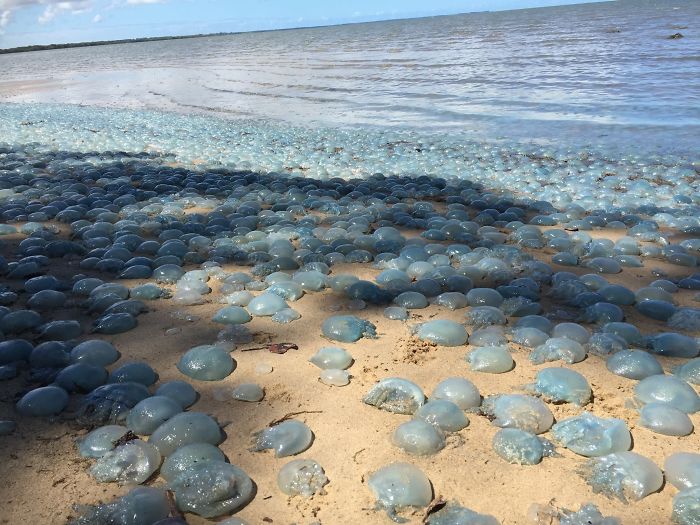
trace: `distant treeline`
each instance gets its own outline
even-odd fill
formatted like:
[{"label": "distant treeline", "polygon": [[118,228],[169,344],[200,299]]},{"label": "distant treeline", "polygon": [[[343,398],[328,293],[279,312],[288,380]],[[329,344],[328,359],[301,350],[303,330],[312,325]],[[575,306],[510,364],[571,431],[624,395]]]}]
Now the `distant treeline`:
[{"label": "distant treeline", "polygon": [[149,37],[129,39],[102,41],[56,44],[23,46],[14,48],[0,49],[0,54],[4,54],[39,51],[59,49],[99,46],[116,44],[120,44],[144,42],[168,40],[174,40],[213,36],[220,36],[229,34],[231,33],[214,33],[210,34],[204,34],[177,36]]}]

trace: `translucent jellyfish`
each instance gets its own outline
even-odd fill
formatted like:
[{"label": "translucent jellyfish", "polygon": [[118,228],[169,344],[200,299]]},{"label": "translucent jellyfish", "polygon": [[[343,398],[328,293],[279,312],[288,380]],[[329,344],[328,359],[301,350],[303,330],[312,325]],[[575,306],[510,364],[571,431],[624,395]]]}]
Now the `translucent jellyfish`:
[{"label": "translucent jellyfish", "polygon": [[208,443],[217,446],[222,440],[222,432],[218,424],[212,417],[200,412],[183,412],[174,416],[162,424],[154,431],[149,440],[159,451],[163,457],[167,457],[178,448],[191,443]]},{"label": "translucent jellyfish", "polygon": [[465,308],[469,305],[468,304],[467,298],[464,293],[456,292],[446,292],[441,294],[436,298],[435,303],[446,308],[450,310],[455,310]]},{"label": "translucent jellyfish", "polygon": [[296,420],[287,420],[275,425],[267,428],[254,434],[254,444],[252,450],[257,452],[262,450],[271,449],[275,451],[275,457],[284,457],[297,454],[309,448],[313,439],[313,435],[308,426],[301,422]]},{"label": "translucent jellyfish", "polygon": [[147,284],[140,285],[133,288],[130,293],[130,297],[134,299],[145,300],[156,300],[156,299],[168,297],[169,292],[153,283],[145,283]]},{"label": "translucent jellyfish", "polygon": [[663,374],[663,369],[658,361],[653,355],[641,350],[623,350],[611,356],[610,356],[606,364],[608,370],[614,374],[631,379],[640,380],[650,376]]},{"label": "translucent jellyfish", "polygon": [[77,416],[80,423],[86,426],[94,426],[109,423],[118,423],[124,421],[129,410],[142,400],[150,395],[147,388],[143,385],[138,383],[113,383],[98,387],[83,398],[79,406]]},{"label": "translucent jellyfish", "polygon": [[609,497],[616,497],[627,504],[628,500],[637,501],[660,489],[663,483],[663,472],[649,459],[633,452],[618,452],[612,454],[588,460],[579,471],[580,474],[592,488],[595,493],[601,493]]},{"label": "translucent jellyfish", "polygon": [[426,297],[422,294],[417,292],[412,291],[408,291],[400,294],[394,299],[394,303],[398,306],[405,308],[409,310],[414,309],[420,309],[428,307],[428,301]]},{"label": "translucent jellyfish", "polygon": [[248,383],[246,384],[242,384],[235,388],[232,393],[232,398],[237,400],[251,402],[258,402],[262,400],[264,396],[264,390],[257,384]]},{"label": "translucent jellyfish", "polygon": [[350,381],[350,374],[346,370],[338,369],[325,369],[320,372],[319,380],[324,384],[331,386],[338,386],[336,387],[346,386]]},{"label": "translucent jellyfish", "polygon": [[107,425],[95,429],[81,439],[77,440],[79,453],[82,457],[97,458],[101,457],[108,452],[115,448],[114,443],[124,436],[129,431],[126,427],[118,425]]},{"label": "translucent jellyfish", "polygon": [[343,316],[333,316],[326,319],[322,325],[322,332],[323,336],[332,340],[349,343],[354,342],[363,337],[372,338],[376,338],[376,327],[371,322],[357,318],[358,317],[345,315]]},{"label": "translucent jellyfish", "polygon": [[386,378],[376,383],[363,398],[363,402],[383,410],[395,413],[411,415],[421,406],[425,403],[425,395],[419,386],[408,380],[400,378]]},{"label": "translucent jellyfish", "polygon": [[549,335],[536,328],[530,327],[523,328],[517,328],[513,330],[512,335],[513,335],[512,342],[523,346],[527,348],[534,348],[543,344],[549,339]]},{"label": "translucent jellyfish", "polygon": [[690,360],[673,370],[674,375],[691,384],[698,385],[700,386],[700,358],[696,358]]},{"label": "translucent jellyfish", "polygon": [[180,474],[196,463],[207,461],[225,461],[225,456],[220,449],[213,445],[208,443],[192,443],[181,447],[176,450],[166,458],[161,467],[160,472],[161,477],[168,482],[172,481]]},{"label": "translucent jellyfish", "polygon": [[73,347],[70,353],[71,362],[76,363],[80,362],[102,367],[106,367],[116,362],[119,358],[120,354],[112,344],[106,341],[100,340],[86,340]]},{"label": "translucent jellyfish", "polygon": [[660,434],[672,436],[682,436],[689,435],[693,430],[693,423],[687,414],[666,404],[650,403],[643,406],[640,410],[640,415],[639,424],[646,428]]},{"label": "translucent jellyfish", "polygon": [[229,352],[216,345],[201,345],[193,348],[187,351],[180,359],[177,366],[179,371],[185,375],[194,379],[204,381],[218,381],[223,379],[230,375],[236,368],[236,361],[230,356]]},{"label": "translucent jellyfish", "polygon": [[316,461],[308,459],[296,459],[286,464],[279,472],[277,478],[277,483],[280,490],[285,494],[289,496],[294,496],[298,495],[308,498],[321,491],[323,487],[329,481],[323,469]]},{"label": "translucent jellyfish", "polygon": [[12,339],[0,342],[0,364],[2,365],[14,363],[22,361],[28,361],[34,347],[30,342],[23,339]]},{"label": "translucent jellyfish", "polygon": [[392,436],[392,442],[397,446],[409,454],[421,456],[434,454],[443,449],[445,445],[445,441],[443,433],[438,427],[427,422],[421,419],[414,419],[400,425],[395,431]]},{"label": "translucent jellyfish", "polygon": [[584,327],[575,323],[565,322],[555,325],[551,333],[552,338],[567,338],[577,342],[582,345],[586,343],[590,337],[590,332]]},{"label": "translucent jellyfish", "polygon": [[608,334],[613,334],[621,337],[630,345],[638,345],[642,344],[643,337],[638,328],[632,324],[620,322],[612,322],[605,324],[602,328],[602,332]]},{"label": "translucent jellyfish", "polygon": [[554,425],[551,430],[555,441],[579,455],[587,457],[599,457],[615,452],[621,452],[629,450],[631,446],[631,435],[624,421],[614,418],[601,418],[584,411],[581,415],[562,420]]},{"label": "translucent jellyfish", "polygon": [[700,397],[690,385],[674,376],[656,375],[643,379],[635,386],[634,393],[635,399],[642,404],[655,403],[667,405],[689,414],[697,412],[700,408]]},{"label": "translucent jellyfish", "polygon": [[675,357],[692,358],[697,357],[700,350],[700,346],[697,340],[691,337],[680,334],[670,333],[663,333],[651,338],[651,351],[656,354],[671,357]]},{"label": "translucent jellyfish", "polygon": [[503,428],[516,428],[536,434],[540,434],[550,429],[554,420],[553,415],[545,403],[538,399],[530,396],[517,394],[501,394],[503,395],[490,396],[485,399],[482,405],[482,412],[491,420],[493,425]]},{"label": "translucent jellyfish", "polygon": [[408,311],[404,308],[400,307],[393,306],[387,307],[384,311],[384,317],[391,320],[407,320],[409,317]]},{"label": "translucent jellyfish", "polygon": [[425,421],[436,426],[444,432],[456,432],[463,429],[469,425],[469,421],[463,412],[461,408],[451,401],[438,399],[433,399],[421,407],[415,412],[414,417]]},{"label": "translucent jellyfish", "polygon": [[221,309],[213,316],[212,321],[223,324],[243,324],[249,322],[252,318],[250,314],[243,308],[239,306],[228,306]]},{"label": "translucent jellyfish", "polygon": [[679,308],[668,320],[668,326],[677,330],[688,331],[692,331],[692,332],[700,330],[700,310],[696,308]]},{"label": "translucent jellyfish", "polygon": [[94,327],[93,332],[111,335],[122,333],[134,329],[138,323],[135,317],[127,313],[118,313],[114,314],[109,314],[102,317],[97,320]]},{"label": "translucent jellyfish", "polygon": [[286,324],[301,318],[301,314],[297,311],[291,308],[286,308],[278,311],[271,316],[271,321],[282,324]]},{"label": "translucent jellyfish", "polygon": [[592,394],[591,388],[584,376],[579,373],[569,369],[563,368],[547,368],[541,370],[537,373],[534,385],[534,391],[546,398],[554,402],[567,402],[582,406],[586,404],[590,401]]},{"label": "translucent jellyfish", "polygon": [[425,507],[432,501],[432,488],[429,480],[421,470],[410,464],[397,462],[382,468],[369,476],[368,485],[377,501],[377,507],[385,509],[391,518],[397,522],[404,522],[395,513],[406,507]]},{"label": "translucent jellyfish", "polygon": [[553,446],[547,441],[542,438],[537,437],[535,434],[515,428],[502,428],[495,435],[493,439],[493,449],[500,457],[510,463],[525,465],[534,465],[540,463],[544,455],[551,455],[553,452]]},{"label": "translucent jellyfish", "polygon": [[464,319],[465,324],[477,328],[481,328],[493,325],[504,325],[507,323],[507,319],[504,313],[498,308],[491,306],[474,306],[465,314]]},{"label": "translucent jellyfish", "polygon": [[183,409],[187,408],[196,402],[198,395],[194,388],[188,383],[178,380],[162,383],[156,390],[154,395],[168,397],[178,402]]},{"label": "translucent jellyfish", "polygon": [[470,344],[473,346],[487,347],[492,346],[502,346],[507,345],[508,340],[507,339],[503,327],[499,326],[489,326],[484,328],[473,331],[469,338]]},{"label": "translucent jellyfish", "polygon": [[561,360],[569,364],[571,364],[582,361],[586,356],[586,352],[583,346],[577,341],[564,337],[552,337],[543,344],[535,348],[530,354],[529,358],[532,363],[537,365],[552,361]]},{"label": "translucent jellyfish", "polygon": [[113,370],[108,378],[111,383],[123,383],[130,382],[142,384],[146,386],[150,386],[156,382],[158,378],[157,374],[146,362],[134,362],[130,363],[127,363]]},{"label": "translucent jellyfish", "polygon": [[250,301],[247,307],[250,312],[253,316],[271,316],[280,310],[288,308],[288,305],[284,299],[276,294],[268,293],[263,293]]},{"label": "translucent jellyfish", "polygon": [[627,349],[628,345],[626,341],[621,337],[617,335],[608,333],[597,333],[592,335],[588,342],[584,347],[587,352],[594,355],[603,356],[608,356]]},{"label": "translucent jellyfish", "polygon": [[470,381],[464,378],[458,377],[452,377],[443,380],[435,387],[431,395],[431,400],[439,400],[443,399],[454,403],[462,410],[472,409],[481,405],[481,396],[479,391],[475,385]]},{"label": "translucent jellyfish", "polygon": [[137,435],[150,435],[163,423],[176,414],[182,412],[183,408],[178,402],[168,397],[162,396],[152,396],[141,401],[133,408],[129,412],[126,419],[126,426]]},{"label": "translucent jellyfish", "polygon": [[461,325],[453,321],[440,319],[423,323],[417,327],[416,336],[423,341],[427,341],[444,346],[460,346],[466,344],[468,337],[466,329]]},{"label": "translucent jellyfish", "polygon": [[27,416],[40,417],[56,415],[62,412],[68,404],[69,399],[69,395],[64,389],[57,386],[46,386],[37,388],[30,391],[21,398],[16,404],[16,408],[19,413]]},{"label": "translucent jellyfish", "polygon": [[667,481],[680,490],[700,487],[700,454],[684,452],[678,452],[667,457],[664,466]]},{"label": "translucent jellyfish", "polygon": [[450,503],[435,512],[430,514],[427,518],[426,525],[499,525],[499,521],[492,516],[481,514],[459,505]]},{"label": "translucent jellyfish", "polygon": [[267,293],[271,293],[279,296],[286,300],[293,301],[299,300],[305,293],[301,285],[295,282],[289,281],[278,282],[270,286],[266,291]]},{"label": "translucent jellyfish", "polygon": [[605,257],[596,257],[586,262],[585,266],[597,272],[607,274],[611,274],[620,273],[622,270],[620,263],[614,259]]},{"label": "translucent jellyfish", "polygon": [[697,517],[700,516],[700,487],[689,488],[676,494],[673,499],[672,519],[674,524],[679,525],[696,525],[700,524],[700,519]]},{"label": "translucent jellyfish", "polygon": [[585,308],[578,318],[579,321],[590,323],[606,324],[613,322],[621,322],[624,318],[624,313],[620,307],[612,303],[598,302]]},{"label": "translucent jellyfish", "polygon": [[70,525],[150,525],[165,519],[170,515],[170,508],[168,499],[164,490],[150,487],[137,487],[122,497],[111,502],[97,506],[84,507],[80,516],[68,524]]},{"label": "translucent jellyfish", "polygon": [[168,485],[169,489],[173,491],[178,508],[184,512],[190,512],[206,518],[211,518],[234,512],[249,502],[254,497],[254,486],[252,481],[243,470],[233,465],[219,461],[204,461],[195,463],[185,470],[179,473]]},{"label": "translucent jellyfish", "polygon": [[604,517],[597,507],[593,504],[588,504],[582,505],[579,511],[572,511],[564,510],[560,511],[559,521],[559,525],[620,525],[620,520],[614,517]]},{"label": "translucent jellyfish", "polygon": [[161,462],[161,456],[157,448],[152,444],[139,440],[134,440],[117,447],[101,456],[90,469],[90,473],[98,482],[116,482],[120,484],[141,484],[151,477],[159,467]]},{"label": "translucent jellyfish", "polygon": [[513,369],[514,362],[508,348],[504,346],[496,346],[494,347],[484,347],[478,348],[469,353],[466,357],[472,371],[484,372],[498,374],[507,372]]}]

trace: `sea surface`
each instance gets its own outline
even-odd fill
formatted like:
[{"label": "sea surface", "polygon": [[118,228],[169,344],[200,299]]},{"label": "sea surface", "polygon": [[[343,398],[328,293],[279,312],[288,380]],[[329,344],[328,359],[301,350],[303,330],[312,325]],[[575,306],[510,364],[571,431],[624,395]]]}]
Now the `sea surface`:
[{"label": "sea surface", "polygon": [[[532,142],[577,148],[594,143],[627,151],[694,154],[700,145],[700,0],[622,1],[572,6],[460,15],[305,29],[288,30],[0,55],[0,101],[87,105],[206,114],[227,118],[289,123],[296,126],[396,129],[467,137],[471,140]],[[683,38],[668,38],[679,32]]]}]

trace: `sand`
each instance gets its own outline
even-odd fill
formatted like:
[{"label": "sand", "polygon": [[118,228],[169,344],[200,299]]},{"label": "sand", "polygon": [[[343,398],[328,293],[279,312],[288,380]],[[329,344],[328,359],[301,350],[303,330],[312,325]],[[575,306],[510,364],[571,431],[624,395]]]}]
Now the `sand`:
[{"label": "sand", "polygon": [[[327,341],[321,336],[320,323],[335,312],[347,312],[347,300],[329,290],[309,294],[292,305],[303,318],[288,325],[275,324],[268,318],[255,318],[248,326],[256,335],[255,342],[242,348],[273,342],[295,342],[300,348],[279,356],[263,350],[233,352],[238,368],[221,382],[193,382],[201,397],[191,409],[215,415],[228,436],[220,447],[231,462],[243,468],[257,484],[257,497],[237,515],[252,524],[391,524],[385,513],[374,510],[374,501],[365,481],[370,473],[394,461],[407,461],[420,467],[430,478],[436,496],[456,501],[476,511],[494,515],[505,524],[532,523],[527,514],[533,503],[577,510],[585,502],[593,502],[607,515],[619,516],[625,524],[669,523],[675,488],[666,483],[661,491],[629,506],[594,493],[575,472],[585,459],[559,447],[561,457],[547,458],[538,466],[509,465],[493,452],[490,444],[497,429],[484,417],[470,413],[470,426],[448,438],[446,449],[431,457],[410,457],[391,444],[390,437],[395,428],[410,417],[383,412],[361,402],[363,396],[377,380],[398,375],[416,382],[428,395],[440,380],[453,376],[467,377],[486,395],[518,391],[533,380],[537,370],[560,362],[532,366],[524,349],[514,350],[515,370],[499,375],[471,372],[463,358],[471,347],[446,348],[422,343],[411,337],[409,326],[436,317],[461,321],[466,310],[449,311],[435,306],[413,312],[410,322],[388,321],[377,306],[353,313],[376,324],[379,337],[342,345],[354,356],[351,384],[341,388],[326,386],[318,381],[319,369],[307,361]],[[127,488],[95,482],[86,471],[91,462],[79,458],[74,441],[86,433],[65,416],[51,421],[17,417],[12,406],[18,394],[29,387],[22,378],[0,383],[0,417],[18,419],[18,429],[12,436],[0,437],[0,503],[2,523],[64,524],[74,513],[74,504],[95,504],[126,492]],[[184,378],[175,367],[179,357],[191,347],[214,342],[221,327],[209,320],[219,306],[215,288],[210,304],[182,308],[167,300],[148,302],[152,311],[139,317],[139,326],[133,331],[107,338],[123,355],[118,365],[130,360],[145,360],[159,372],[161,381]],[[322,465],[330,481],[323,494],[307,499],[285,497],[276,486],[276,474],[291,458],[276,459],[271,452],[249,452],[251,434],[291,412],[315,433],[311,448],[296,457],[315,459]],[[603,359],[591,355],[583,362],[569,366],[587,376],[596,397],[586,409],[599,416],[624,418],[633,432],[634,451],[652,459],[659,467],[672,452],[700,450],[698,433],[680,438],[662,436],[637,426],[637,413],[627,406],[636,382],[608,373]],[[621,274],[604,277],[636,289],[654,280],[650,268],[661,268],[675,276],[686,273],[684,268],[648,262],[645,268],[626,268]],[[262,385],[266,393],[263,402],[216,401],[218,390],[252,382]],[[369,265],[334,265],[332,273],[352,273],[371,280],[380,272]],[[645,319],[626,307],[627,319],[646,333],[665,330],[663,324]],[[57,261],[50,271],[60,277],[70,277],[77,272],[78,259]],[[578,414],[583,410],[573,405],[549,405],[557,420]],[[87,329],[92,321],[76,305],[57,314],[58,318],[79,318]],[[676,296],[680,304],[692,304],[693,291],[681,291]],[[254,368],[262,362],[273,366],[273,373],[257,376]],[[178,310],[199,316],[194,323],[172,317]],[[411,523],[420,524],[425,512],[420,510],[409,516]],[[681,360],[659,358],[667,371]],[[189,524],[210,523],[194,516],[188,516]],[[226,265],[226,271],[244,271],[250,268]],[[595,236],[611,238],[612,231],[598,231]],[[588,273],[585,269],[556,267],[560,270]],[[697,428],[700,424],[700,415],[690,416]],[[7,283],[13,290],[22,285],[20,281]],[[20,239],[5,238],[10,248]],[[170,328],[179,328],[176,334],[165,335]],[[157,477],[148,484],[163,485]],[[140,283],[124,281],[129,287]]]}]

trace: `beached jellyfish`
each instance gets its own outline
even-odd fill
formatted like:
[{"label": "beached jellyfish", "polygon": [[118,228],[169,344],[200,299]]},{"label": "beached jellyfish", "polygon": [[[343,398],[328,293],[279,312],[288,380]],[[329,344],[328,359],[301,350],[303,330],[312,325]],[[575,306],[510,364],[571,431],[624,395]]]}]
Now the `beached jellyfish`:
[{"label": "beached jellyfish", "polygon": [[677,330],[694,332],[700,330],[700,309],[694,308],[679,308],[667,321],[668,326]]},{"label": "beached jellyfish", "polygon": [[553,425],[552,434],[556,442],[578,454],[587,457],[596,457],[605,455],[615,452],[620,452],[629,450],[631,446],[631,435],[624,421],[614,418],[601,418],[584,411],[581,415],[565,419]]},{"label": "beached jellyfish", "polygon": [[414,309],[420,309],[428,307],[428,301],[426,297],[422,294],[417,292],[412,291],[408,291],[400,294],[394,299],[394,303],[398,306],[405,308],[409,310]]},{"label": "beached jellyfish", "polygon": [[392,436],[392,442],[397,446],[409,454],[422,456],[434,454],[443,449],[445,445],[445,439],[441,430],[436,426],[422,419],[415,419],[401,424],[394,432]]},{"label": "beached jellyfish", "polygon": [[634,397],[641,404],[656,403],[667,405],[689,414],[697,412],[700,408],[700,397],[690,385],[684,381],[674,376],[658,375],[654,375],[641,380],[635,387],[634,392]]},{"label": "beached jellyfish", "polygon": [[176,414],[182,412],[182,406],[176,401],[168,397],[162,396],[153,396],[140,401],[128,414],[126,420],[127,427],[136,434],[141,435],[149,435],[153,432],[164,422]]},{"label": "beached jellyfish", "polygon": [[325,369],[320,372],[319,379],[322,383],[331,386],[338,386],[336,387],[346,386],[350,381],[350,374],[346,370],[338,369]]},{"label": "beached jellyfish", "polygon": [[633,452],[619,452],[588,460],[578,472],[592,488],[595,493],[601,493],[609,497],[616,497],[627,504],[628,500],[637,501],[660,489],[663,483],[663,472],[649,459]]},{"label": "beached jellyfish", "polygon": [[644,316],[661,321],[668,321],[677,311],[676,306],[669,302],[657,300],[645,300],[635,304],[635,309]]},{"label": "beached jellyfish", "polygon": [[49,368],[60,368],[67,365],[70,360],[70,355],[65,351],[69,348],[66,343],[55,341],[49,341],[38,345],[33,349],[29,357],[29,361],[30,367],[34,369]]},{"label": "beached jellyfish", "polygon": [[176,503],[179,509],[184,512],[190,512],[206,518],[211,518],[234,512],[249,502],[254,497],[254,486],[252,481],[242,469],[222,461],[204,461],[195,463],[185,470],[181,472],[169,483],[168,487],[174,494]]},{"label": "beached jellyfish", "polygon": [[395,413],[411,415],[421,406],[425,403],[425,395],[418,385],[408,380],[400,378],[386,378],[376,383],[363,398],[363,402],[383,410]]},{"label": "beached jellyfish", "polygon": [[67,299],[65,293],[54,290],[42,290],[32,295],[27,301],[27,305],[30,309],[40,311],[48,311],[63,307]]},{"label": "beached jellyfish", "polygon": [[284,457],[294,455],[302,452],[310,447],[314,436],[308,426],[301,422],[296,420],[287,420],[278,424],[259,431],[254,434],[254,444],[252,450],[257,452],[267,449],[271,449],[275,451],[275,457]]},{"label": "beached jellyfish", "polygon": [[54,381],[55,385],[63,388],[70,393],[87,393],[106,383],[109,375],[106,369],[102,367],[80,362],[68,366],[59,372]]},{"label": "beached jellyfish", "polygon": [[101,457],[115,448],[115,443],[129,431],[126,427],[118,425],[106,425],[95,429],[82,438],[77,440],[79,453],[82,457],[95,458]]},{"label": "beached jellyfish", "polygon": [[228,306],[221,309],[213,316],[212,321],[223,324],[243,324],[251,321],[252,317],[245,309],[239,306]]},{"label": "beached jellyfish", "polygon": [[31,390],[20,399],[16,404],[16,408],[19,413],[26,416],[41,417],[55,415],[61,413],[68,406],[69,395],[64,389],[57,386],[46,386]]},{"label": "beached jellyfish", "polygon": [[483,347],[477,348],[471,352],[466,356],[466,360],[469,364],[472,371],[476,371],[490,373],[498,374],[507,372],[513,369],[514,363],[510,352],[506,346],[495,346],[491,347]]},{"label": "beached jellyfish", "polygon": [[111,502],[96,506],[80,507],[81,515],[69,523],[69,525],[142,525],[159,523],[170,515],[170,507],[165,490],[149,487],[137,487],[125,495]]},{"label": "beached jellyfish", "polygon": [[554,420],[553,415],[545,403],[538,399],[530,396],[518,394],[503,394],[487,397],[483,402],[481,410],[491,421],[493,425],[503,428],[516,428],[536,434],[540,434],[550,429]]},{"label": "beached jellyfish", "polygon": [[0,342],[0,365],[3,365],[15,363],[23,361],[29,361],[30,355],[35,347],[28,341],[23,339],[11,339]]},{"label": "beached jellyfish", "polygon": [[468,337],[466,329],[462,325],[450,320],[439,319],[430,321],[417,326],[416,335],[421,340],[430,342],[445,346],[460,346],[466,344]]},{"label": "beached jellyfish", "polygon": [[502,458],[510,463],[525,465],[534,465],[540,463],[544,455],[552,455],[554,451],[553,445],[545,439],[539,437],[532,433],[515,428],[502,428],[494,436],[492,445],[495,452]]},{"label": "beached jellyfish", "polygon": [[614,259],[606,257],[596,257],[588,261],[586,261],[585,266],[597,272],[607,274],[611,274],[620,273],[622,270],[620,263]]},{"label": "beached jellyfish", "polygon": [[577,372],[566,368],[547,368],[541,370],[537,373],[534,385],[534,391],[540,395],[553,402],[567,402],[582,406],[586,404],[590,401],[592,394],[591,388],[584,376]]},{"label": "beached jellyfish", "polygon": [[181,267],[174,264],[164,264],[159,266],[154,270],[152,275],[157,283],[174,284],[186,273]]},{"label": "beached jellyfish", "polygon": [[672,506],[672,520],[675,525],[698,525],[700,522],[699,515],[700,517],[700,487],[694,487],[679,492],[674,496]]},{"label": "beached jellyfish", "polygon": [[322,332],[323,336],[329,339],[349,343],[354,342],[363,337],[372,338],[376,338],[376,326],[368,321],[360,319],[354,316],[342,315],[344,316],[333,316],[326,319],[322,325]]},{"label": "beached jellyfish", "polygon": [[159,451],[163,457],[167,457],[178,448],[191,443],[208,443],[217,446],[222,440],[222,432],[217,422],[209,415],[199,412],[183,412],[174,416],[162,424],[154,431],[149,440]]},{"label": "beached jellyfish", "polygon": [[154,445],[137,439],[119,446],[101,456],[90,469],[90,473],[98,482],[116,482],[120,484],[141,484],[151,477],[159,467],[161,462],[161,455]]},{"label": "beached jellyfish", "polygon": [[620,307],[614,304],[605,302],[598,302],[587,307],[579,315],[578,320],[587,323],[607,324],[613,322],[621,322],[624,318],[624,312]]},{"label": "beached jellyfish", "polygon": [[700,386],[700,358],[696,358],[690,360],[673,370],[674,375],[691,384]]},{"label": "beached jellyfish", "polygon": [[[220,302],[231,305],[243,307],[248,305],[250,301],[255,297],[251,292],[247,291],[237,291],[226,295],[222,298]],[[272,293],[276,293],[272,291],[272,287],[267,289]]]},{"label": "beached jellyfish", "polygon": [[451,401],[438,399],[433,399],[418,409],[415,413],[414,418],[423,420],[437,427],[444,432],[456,432],[463,429],[469,425],[469,421],[463,412],[461,408]]},{"label": "beached jellyfish", "polygon": [[608,356],[627,349],[628,345],[626,341],[621,337],[617,335],[609,333],[597,333],[592,335],[588,342],[584,345],[584,349],[591,354],[601,356]]},{"label": "beached jellyfish", "polygon": [[284,299],[276,294],[268,293],[263,293],[250,301],[247,307],[250,313],[254,316],[271,316],[280,310],[288,308],[288,305]]},{"label": "beached jellyfish", "polygon": [[456,504],[449,503],[442,508],[430,514],[427,518],[426,525],[499,525],[499,521],[494,517],[489,515],[481,514]]},{"label": "beached jellyfish", "polygon": [[659,334],[651,338],[651,350],[654,354],[670,357],[675,357],[692,358],[697,357],[700,350],[700,343],[694,338],[681,334],[668,332]]},{"label": "beached jellyfish", "polygon": [[322,369],[347,369],[352,364],[353,360],[352,356],[344,349],[337,347],[322,347],[308,360],[312,363]]},{"label": "beached jellyfish", "polygon": [[586,356],[586,351],[580,343],[566,337],[552,337],[543,344],[535,348],[530,354],[529,358],[532,363],[537,365],[552,361],[561,360],[569,364],[572,364],[583,360]]},{"label": "beached jellyfish", "polygon": [[630,345],[638,345],[642,344],[643,338],[642,334],[636,326],[629,323],[619,322],[606,323],[602,328],[602,332],[606,334],[613,334],[622,338]]},{"label": "beached jellyfish", "polygon": [[264,396],[264,390],[259,385],[250,383],[240,385],[233,390],[231,394],[232,398],[240,401],[253,402],[258,402],[262,400]]},{"label": "beached jellyfish", "polygon": [[575,323],[564,322],[555,325],[551,332],[551,338],[567,338],[577,342],[582,345],[588,341],[590,337],[590,332],[584,327]]},{"label": "beached jellyfish", "polygon": [[452,377],[443,380],[435,387],[430,397],[431,400],[445,400],[450,401],[463,410],[471,409],[481,405],[481,396],[479,391],[475,385],[470,381],[464,378],[458,377]]},{"label": "beached jellyfish", "polygon": [[383,467],[369,476],[368,485],[377,501],[377,507],[386,510],[390,518],[398,523],[405,522],[395,514],[406,507],[424,507],[430,504],[432,497],[432,488],[429,480],[421,470],[410,464],[397,462]]},{"label": "beached jellyfish", "polygon": [[166,298],[169,296],[169,292],[153,283],[147,283],[134,287],[130,292],[130,296],[132,299],[145,300],[154,300],[162,298]]},{"label": "beached jellyfish", "polygon": [[127,313],[116,313],[106,315],[96,320],[94,324],[93,332],[111,335],[122,333],[131,330],[137,326],[138,322],[135,317]]},{"label": "beached jellyfish", "polygon": [[564,509],[559,511],[559,525],[620,525],[620,519],[613,517],[605,517],[594,504],[587,503],[581,506],[578,511],[572,511]]},{"label": "beached jellyfish", "polygon": [[678,452],[667,457],[664,464],[664,470],[667,481],[680,490],[696,487],[700,487],[700,454],[684,452]]},{"label": "beached jellyfish", "polygon": [[25,331],[34,329],[41,325],[43,320],[40,314],[32,310],[16,310],[7,314],[0,319],[0,332],[7,334],[18,334]]},{"label": "beached jellyfish", "polygon": [[466,295],[462,293],[458,292],[446,292],[439,295],[435,300],[435,304],[442,306],[451,310],[455,310],[465,308],[468,306],[468,301]]},{"label": "beached jellyfish", "polygon": [[549,335],[534,327],[526,327],[522,328],[515,328],[512,333],[513,337],[512,342],[523,346],[527,348],[534,348],[543,344],[549,339]]},{"label": "beached jellyfish", "polygon": [[198,394],[190,384],[179,380],[162,383],[156,390],[154,395],[168,397],[178,402],[183,409],[187,408],[196,402]]},{"label": "beached jellyfish", "polygon": [[130,382],[139,383],[147,386],[151,386],[157,381],[158,377],[157,373],[146,362],[133,362],[131,363],[126,363],[115,369],[110,373],[109,380],[110,383],[123,383]]},{"label": "beached jellyfish", "polygon": [[217,447],[208,443],[192,443],[178,448],[167,457],[160,468],[160,474],[162,478],[169,482],[175,479],[181,473],[196,463],[207,461],[225,461],[225,454]]},{"label": "beached jellyfish", "polygon": [[277,478],[277,483],[280,490],[285,494],[289,496],[294,496],[299,495],[308,498],[321,491],[323,487],[329,481],[323,469],[316,461],[308,459],[296,459],[286,464],[279,472]]},{"label": "beached jellyfish", "polygon": [[640,425],[654,432],[665,435],[674,436],[682,436],[689,435],[693,430],[693,423],[687,414],[666,404],[650,403],[643,406],[640,410],[640,417],[639,421]]},{"label": "beached jellyfish", "polygon": [[641,350],[623,350],[609,357],[606,365],[608,370],[614,374],[631,379],[640,380],[653,375],[663,374],[663,369],[658,361],[653,355]]},{"label": "beached jellyfish", "polygon": [[409,317],[408,311],[404,308],[395,306],[390,306],[392,307],[387,307],[384,311],[384,317],[391,320],[401,320],[403,321],[408,319]]},{"label": "beached jellyfish", "polygon": [[487,347],[490,346],[505,346],[508,342],[503,327],[499,326],[489,326],[484,328],[473,331],[469,337],[470,345],[475,346]]},{"label": "beached jellyfish", "polygon": [[124,421],[129,410],[142,400],[150,395],[147,388],[143,385],[138,383],[112,383],[98,387],[83,398],[79,406],[77,415],[79,423],[85,426],[93,426],[108,423],[116,423]]},{"label": "beached jellyfish", "polygon": [[278,311],[271,316],[271,321],[282,324],[286,324],[301,318],[301,314],[297,311],[291,308],[285,308]]},{"label": "beached jellyfish", "polygon": [[236,367],[236,362],[226,350],[216,345],[201,345],[188,350],[180,359],[177,366],[179,371],[185,375],[194,379],[204,381],[216,381],[224,379],[232,373]]},{"label": "beached jellyfish", "polygon": [[477,329],[493,325],[504,325],[507,323],[507,319],[504,313],[498,308],[491,306],[476,306],[469,309],[469,311],[464,315],[464,323]]}]

